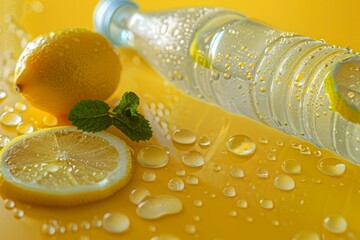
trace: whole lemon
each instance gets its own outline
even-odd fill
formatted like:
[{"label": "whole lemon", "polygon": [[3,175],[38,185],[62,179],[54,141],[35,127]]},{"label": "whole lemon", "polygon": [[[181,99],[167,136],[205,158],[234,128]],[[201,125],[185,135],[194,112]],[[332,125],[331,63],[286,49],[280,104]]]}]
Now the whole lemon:
[{"label": "whole lemon", "polygon": [[49,34],[39,36],[26,46],[18,60],[15,71],[15,87],[31,104],[40,109],[48,112],[60,117],[66,117],[69,111],[79,100],[86,99],[92,99],[105,100],[109,98],[116,89],[119,83],[121,69],[120,60],[117,52],[103,35],[89,30],[77,28],[72,28],[49,33]]}]

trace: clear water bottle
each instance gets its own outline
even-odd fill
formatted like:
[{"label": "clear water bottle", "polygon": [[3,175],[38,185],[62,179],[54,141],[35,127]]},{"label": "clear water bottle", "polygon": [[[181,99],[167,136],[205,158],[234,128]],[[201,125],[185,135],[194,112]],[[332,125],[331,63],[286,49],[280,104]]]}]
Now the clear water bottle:
[{"label": "clear water bottle", "polygon": [[[123,0],[102,0],[96,8],[94,18],[96,29],[105,35],[116,46],[134,48],[159,72],[168,80],[187,93],[211,103],[216,103],[229,112],[242,115],[278,129],[283,132],[297,136],[329,150],[355,163],[360,164],[360,126],[334,110],[326,90],[326,86],[335,89],[332,98],[341,102],[340,107],[347,109],[342,111],[356,117],[360,108],[360,56],[347,48],[340,48],[327,44],[323,41],[280,31],[250,19],[239,13],[221,8],[192,8],[153,12],[141,12],[134,2]],[[325,84],[325,78],[331,76],[332,83]]]}]

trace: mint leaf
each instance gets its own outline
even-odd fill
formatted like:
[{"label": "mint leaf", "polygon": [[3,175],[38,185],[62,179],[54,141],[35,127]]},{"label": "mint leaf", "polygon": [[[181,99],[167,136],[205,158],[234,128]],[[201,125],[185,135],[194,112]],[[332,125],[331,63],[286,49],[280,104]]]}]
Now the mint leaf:
[{"label": "mint leaf", "polygon": [[112,119],[107,112],[111,109],[105,102],[98,100],[81,100],[71,109],[69,113],[68,118],[72,123],[72,124],[76,126],[83,131],[94,132],[105,130],[112,125]]},{"label": "mint leaf", "polygon": [[111,112],[109,107],[105,102],[98,100],[81,100],[70,110],[68,118],[72,123],[75,126],[84,131],[95,132],[101,131],[106,129],[110,126],[113,125],[119,129],[133,141],[149,140],[152,136],[152,131],[149,122],[137,110],[139,103],[139,98],[134,92],[127,92],[123,95],[119,104]]}]

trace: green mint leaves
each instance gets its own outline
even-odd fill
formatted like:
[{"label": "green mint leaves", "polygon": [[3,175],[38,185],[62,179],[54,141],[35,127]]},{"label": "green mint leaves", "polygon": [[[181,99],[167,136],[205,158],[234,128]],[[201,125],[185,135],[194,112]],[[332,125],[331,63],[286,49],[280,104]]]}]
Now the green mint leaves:
[{"label": "green mint leaves", "polygon": [[133,141],[149,140],[152,136],[152,131],[149,122],[137,110],[139,103],[139,98],[134,92],[127,92],[123,95],[119,104],[111,111],[107,103],[100,100],[81,100],[70,110],[68,118],[72,123],[75,126],[79,129],[89,132],[98,132],[104,130],[113,125],[119,129]]}]

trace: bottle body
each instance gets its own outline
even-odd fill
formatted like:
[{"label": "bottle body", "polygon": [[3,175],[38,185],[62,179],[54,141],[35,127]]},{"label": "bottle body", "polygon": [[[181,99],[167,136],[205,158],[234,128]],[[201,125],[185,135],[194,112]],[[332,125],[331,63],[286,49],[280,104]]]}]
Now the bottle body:
[{"label": "bottle body", "polygon": [[335,64],[353,57],[357,55],[347,49],[339,48],[305,37],[279,31],[249,19],[239,13],[219,8],[199,8],[179,9],[165,12],[141,13],[135,7],[124,4],[112,13],[112,18],[108,22],[109,30],[106,35],[117,45],[131,47],[135,49],[159,72],[178,87],[189,94],[219,105],[229,112],[240,114],[278,129],[286,133],[298,136],[319,146],[328,149],[353,162],[360,163],[360,130],[359,125],[347,121],[339,114],[331,110],[324,86],[324,79]]}]

